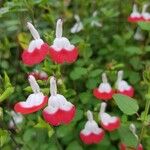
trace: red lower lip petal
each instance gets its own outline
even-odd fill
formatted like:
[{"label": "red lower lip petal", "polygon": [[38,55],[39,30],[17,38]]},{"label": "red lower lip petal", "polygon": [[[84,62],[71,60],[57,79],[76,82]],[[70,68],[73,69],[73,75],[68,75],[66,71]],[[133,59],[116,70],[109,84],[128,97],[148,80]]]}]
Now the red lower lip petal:
[{"label": "red lower lip petal", "polygon": [[117,90],[116,92],[121,94],[126,95],[130,97],[133,97],[134,95],[134,88],[132,87],[128,90],[126,90],[122,92],[122,91]]},{"label": "red lower lip petal", "polygon": [[45,111],[43,111],[43,116],[45,120],[45,121],[54,126],[57,126],[63,124],[67,124],[71,122],[74,117],[75,113],[75,107],[71,107],[73,108],[68,111],[65,111],[60,109],[55,112],[56,113],[50,114]]},{"label": "red lower lip petal", "polygon": [[38,105],[39,106],[35,106],[28,108],[22,107],[20,104],[20,102],[16,104],[15,103],[14,110],[18,113],[25,114],[29,114],[37,111],[44,107],[47,103],[48,102],[48,98],[49,97],[45,96],[42,104]]},{"label": "red lower lip petal", "polygon": [[78,52],[77,48],[75,48],[71,51],[66,51],[68,50],[63,49],[60,51],[59,52],[54,50],[51,46],[50,48],[50,51],[49,51],[51,59],[57,63],[61,64],[66,62],[67,63],[73,63],[75,60],[76,62],[76,60],[78,56]]},{"label": "red lower lip petal", "polygon": [[110,131],[110,132],[115,130],[119,128],[120,126],[120,122],[121,124],[119,117],[116,122],[112,123],[107,124],[109,125],[104,125],[102,122],[100,123],[101,125],[105,130]]},{"label": "red lower lip petal", "polygon": [[100,134],[96,134],[92,133],[88,135],[84,135],[81,131],[80,136],[81,140],[86,144],[96,144],[100,142],[104,137],[105,134],[103,130]]},{"label": "red lower lip petal", "polygon": [[[135,149],[132,147],[127,147],[124,143],[120,143],[119,146],[119,150],[128,150],[130,148],[131,149]],[[139,150],[143,150],[143,148],[142,144],[139,144],[138,148],[136,149]]]},{"label": "red lower lip petal", "polygon": [[31,66],[37,64],[38,64],[43,61],[48,53],[49,49],[49,48],[48,44],[44,43],[41,47],[40,49],[36,49],[32,52],[31,53],[26,50],[24,50],[21,57],[22,57],[22,60],[24,64]]},{"label": "red lower lip petal", "polygon": [[95,88],[93,91],[93,95],[98,99],[103,100],[107,100],[105,101],[110,100],[111,100],[114,93],[115,93],[114,89],[113,91],[112,89],[110,93],[103,92],[99,92],[98,88]]},{"label": "red lower lip petal", "polygon": [[132,18],[134,17],[128,17],[128,22],[130,22],[135,23],[143,20],[143,18],[141,17],[139,17],[141,18],[137,17]]}]

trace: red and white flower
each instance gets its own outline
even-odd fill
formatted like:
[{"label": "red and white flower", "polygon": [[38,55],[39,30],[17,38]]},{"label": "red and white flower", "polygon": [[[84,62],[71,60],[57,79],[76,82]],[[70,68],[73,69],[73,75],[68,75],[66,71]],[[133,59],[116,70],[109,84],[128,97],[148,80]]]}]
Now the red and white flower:
[{"label": "red and white flower", "polygon": [[117,88],[116,92],[121,94],[126,95],[130,97],[133,97],[134,95],[134,88],[130,85],[124,80],[123,79],[123,71],[122,70],[118,72],[118,77],[116,83],[116,90]]},{"label": "red and white flower", "polygon": [[[126,150],[133,149],[134,150],[134,148],[133,147],[129,147],[124,144],[125,143],[120,143],[119,146],[119,150]],[[139,144],[137,149],[135,150],[144,150],[143,146],[141,145],[143,144]]]},{"label": "red and white flower", "polygon": [[31,33],[34,39],[34,40],[31,41],[27,50],[24,50],[22,54],[22,60],[24,64],[31,66],[37,64],[38,64],[43,61],[48,53],[49,47],[49,45],[43,42],[43,41],[40,37],[39,33],[38,32],[31,23],[27,22],[27,26]]},{"label": "red and white flower", "polygon": [[70,42],[66,37],[62,37],[62,25],[63,23],[61,19],[58,19],[56,27],[56,37],[53,43],[54,44],[50,46],[50,55],[51,59],[57,63],[61,64],[66,62],[67,63],[71,63],[75,61],[76,61],[76,60],[78,56],[78,51],[76,47],[70,43]]},{"label": "red and white flower", "polygon": [[48,106],[44,109],[43,114],[43,118],[44,116],[45,121],[54,126],[57,126],[62,124],[66,124],[70,123],[73,119],[74,118],[76,109],[74,105],[66,100],[66,99],[63,95],[57,94],[57,90],[56,81],[54,77],[51,77],[50,82],[50,90],[51,96],[49,98],[48,102]]},{"label": "red and white flower", "polygon": [[102,75],[102,82],[99,86],[99,87],[94,89],[93,91],[93,95],[98,99],[107,101],[108,100],[112,99],[112,95],[114,94],[114,90],[112,89],[110,84],[108,83],[106,74],[104,72]]},{"label": "red and white flower", "polygon": [[81,130],[80,135],[81,140],[86,144],[96,144],[100,142],[104,137],[105,133],[103,129],[99,128],[98,124],[93,120],[93,116],[91,112],[92,111],[87,111],[87,115],[88,121],[87,121],[83,130]]},{"label": "red and white flower", "polygon": [[142,21],[150,21],[150,13],[145,11],[147,10],[147,9],[150,4],[144,4],[141,15],[142,19]]},{"label": "red and white flower", "polygon": [[47,103],[48,99],[48,97],[43,95],[42,91],[41,93],[40,90],[39,86],[34,77],[35,76],[30,75],[28,78],[29,82],[33,92],[33,94],[30,94],[27,99],[26,101],[16,103],[14,107],[14,110],[18,113],[25,114],[29,114],[37,111],[44,107]]},{"label": "red and white flower", "polygon": [[120,126],[120,118],[115,116],[111,116],[107,113],[105,111],[107,104],[103,102],[102,104],[101,102],[101,106],[99,114],[100,123],[102,127],[106,130],[111,131],[113,131],[119,128]]},{"label": "red and white flower", "polygon": [[131,22],[138,22],[142,20],[141,14],[138,12],[138,9],[136,3],[135,5],[134,3],[132,12],[128,18],[128,21]]}]

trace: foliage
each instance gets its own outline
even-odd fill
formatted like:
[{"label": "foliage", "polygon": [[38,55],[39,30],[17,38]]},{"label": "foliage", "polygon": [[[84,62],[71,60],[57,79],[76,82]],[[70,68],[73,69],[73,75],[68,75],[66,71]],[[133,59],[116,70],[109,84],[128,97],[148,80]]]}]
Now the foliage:
[{"label": "foliage", "polygon": [[[0,18],[1,22],[0,27],[0,75],[4,75],[3,80],[0,79],[0,128],[0,146],[4,150],[18,149],[25,150],[29,149],[34,150],[52,150],[63,149],[72,150],[76,149],[80,150],[87,149],[96,150],[101,149],[106,150],[110,149],[113,150],[118,150],[118,145],[121,141],[130,146],[134,146],[138,143],[129,130],[128,127],[131,122],[136,124],[139,130],[141,129],[143,120],[149,125],[149,116],[146,116],[143,112],[145,105],[145,94],[147,91],[147,86],[142,80],[142,73],[145,69],[145,65],[150,65],[149,55],[150,51],[150,45],[149,23],[145,23],[131,24],[127,22],[127,18],[131,11],[132,7],[132,1],[128,0],[92,0],[94,1],[86,0],[28,0],[11,0],[13,1],[4,0],[0,2]],[[24,100],[31,91],[27,81],[27,74],[35,69],[42,70],[46,72],[49,76],[55,75],[57,80],[61,80],[64,84],[58,84],[58,91],[64,95],[69,100],[77,106],[78,110],[75,118],[72,123],[66,126],[52,127],[45,123],[41,117],[41,111],[33,114],[24,116],[24,122],[15,126],[15,129],[9,129],[8,124],[12,118],[9,113],[12,109],[14,104],[18,101]],[[135,96],[136,100],[130,100],[127,96],[115,95],[113,100],[109,103],[108,112],[120,116],[122,123],[121,128],[117,131],[111,133],[107,133],[103,141],[96,145],[87,146],[82,143],[79,138],[79,131],[83,128],[86,118],[85,114],[88,109],[94,112],[94,117],[97,121],[97,116],[99,111],[100,103],[92,94],[92,90],[101,82],[100,76],[102,72],[106,72],[110,82],[114,84],[116,80],[116,75],[118,70],[124,70],[125,74],[125,79],[134,86],[136,92]],[[48,57],[43,63],[31,68],[26,66],[21,63],[21,57],[22,49],[26,48],[31,38],[30,34],[26,27],[26,22],[30,21],[35,25],[44,41],[51,44],[54,38],[54,32],[56,19],[60,17],[64,19],[64,35],[68,37],[72,43],[78,46],[79,50],[79,58],[75,63],[70,65],[66,64],[61,66],[54,64]],[[71,34],[70,29],[74,24],[74,14],[78,14],[83,22],[84,29],[78,33]],[[144,133],[144,139],[142,142],[144,148],[148,150],[150,143],[150,131],[147,127]],[[137,27],[141,28],[145,38],[143,41],[137,41],[133,38]],[[49,95],[49,81],[44,81],[38,80],[43,93]],[[95,19],[102,23],[103,27],[92,27],[91,22],[93,19],[92,15],[95,10],[99,13]],[[146,0],[136,0],[140,7]],[[138,116],[142,113],[144,115]]]}]

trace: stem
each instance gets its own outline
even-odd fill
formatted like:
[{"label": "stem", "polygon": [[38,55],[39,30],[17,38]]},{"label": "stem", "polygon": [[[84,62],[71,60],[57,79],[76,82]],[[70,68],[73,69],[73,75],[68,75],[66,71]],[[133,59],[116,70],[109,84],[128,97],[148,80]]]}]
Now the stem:
[{"label": "stem", "polygon": [[147,118],[150,107],[150,94],[149,96],[150,92],[150,85],[148,88],[148,93],[146,97],[146,103],[144,113],[144,120],[142,124],[142,127],[139,139],[138,141],[138,145],[137,146],[140,144],[143,137],[144,135],[146,125],[147,126],[145,122]]},{"label": "stem", "polygon": [[58,150],[63,150],[63,149],[60,143],[59,142],[58,137],[57,139],[57,134],[55,132],[54,136],[55,138],[55,142],[58,148]]}]

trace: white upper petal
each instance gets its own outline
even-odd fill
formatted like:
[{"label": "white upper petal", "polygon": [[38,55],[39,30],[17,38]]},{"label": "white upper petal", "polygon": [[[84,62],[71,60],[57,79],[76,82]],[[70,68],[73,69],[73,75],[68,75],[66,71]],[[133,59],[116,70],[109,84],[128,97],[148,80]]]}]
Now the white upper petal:
[{"label": "white upper petal", "polygon": [[49,113],[54,113],[59,109],[67,111],[71,110],[73,106],[73,104],[67,101],[65,97],[62,95],[58,94],[55,96],[50,96],[50,97],[48,101],[48,105],[45,109],[45,111],[47,111]]},{"label": "white upper petal", "polygon": [[97,123],[93,120],[94,121],[87,121],[87,124],[86,122],[84,129],[80,132],[83,133],[84,135],[88,135],[92,133],[96,134],[100,134],[103,130],[102,129],[98,127]]},{"label": "white upper petal", "polygon": [[64,49],[68,51],[72,51],[74,49],[74,45],[70,44],[69,40],[68,39],[64,37],[59,37],[61,38],[55,38],[55,39],[52,46],[51,47],[57,51],[62,51],[60,50]]},{"label": "white upper petal", "polygon": [[112,89],[109,83],[101,83],[98,88],[98,89],[100,92],[104,92],[109,93]]},{"label": "white upper petal", "polygon": [[113,116],[108,115],[110,114],[104,113],[100,113],[99,116],[100,121],[101,120],[104,125],[108,125],[110,123],[115,123],[116,122],[118,118]]},{"label": "white upper petal", "polygon": [[120,82],[119,80],[116,84],[117,89],[122,92],[126,90],[129,90],[131,87],[126,81],[122,80]]},{"label": "white upper petal", "polygon": [[142,13],[142,17],[146,20],[149,20],[150,18],[150,13],[146,12],[144,13]]},{"label": "white upper petal", "polygon": [[44,43],[42,39],[34,39],[36,40],[32,40],[29,45],[28,50],[29,52],[33,52],[35,48],[40,49],[43,43]]},{"label": "white upper petal", "polygon": [[25,102],[20,102],[20,103],[22,106],[23,107],[29,108],[35,106],[37,106],[43,103],[44,97],[43,93],[39,92],[41,93],[38,93],[30,94]]},{"label": "white upper petal", "polygon": [[138,12],[132,12],[130,16],[130,17],[135,18],[140,18],[141,16],[142,15]]},{"label": "white upper petal", "polygon": [[83,25],[81,21],[78,22],[77,21],[71,29],[71,33],[76,33],[80,32],[83,28]]}]

